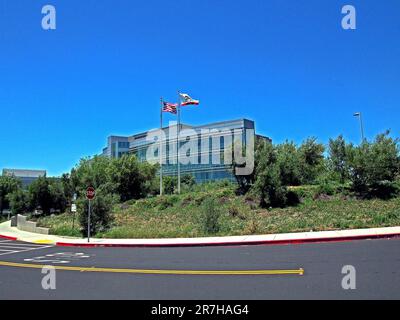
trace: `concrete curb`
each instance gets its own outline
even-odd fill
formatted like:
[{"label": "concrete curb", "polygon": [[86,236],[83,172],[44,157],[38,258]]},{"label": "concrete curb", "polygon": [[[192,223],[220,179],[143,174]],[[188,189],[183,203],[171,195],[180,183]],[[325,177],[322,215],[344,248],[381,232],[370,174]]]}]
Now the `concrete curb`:
[{"label": "concrete curb", "polygon": [[4,239],[9,240],[16,241],[19,240],[15,237],[12,237],[3,235],[0,235],[0,239]]},{"label": "concrete curb", "polygon": [[55,246],[68,247],[80,247],[84,248],[97,247],[143,248],[182,247],[207,247],[230,246],[268,245],[287,245],[296,244],[313,243],[336,242],[350,241],[359,240],[400,238],[400,233],[394,233],[392,234],[362,235],[335,237],[323,237],[319,238],[297,239],[275,240],[242,241],[210,242],[188,243],[161,243],[157,244],[153,243],[78,243],[56,242]]},{"label": "concrete curb", "polygon": [[0,238],[11,240],[16,240],[29,243],[55,245],[62,247],[129,247],[133,248],[176,247],[200,247],[223,246],[239,246],[262,245],[283,245],[324,242],[333,242],[359,240],[393,238],[400,238],[400,226],[375,228],[322,231],[257,235],[229,236],[223,237],[184,238],[136,239],[110,239],[92,238],[89,244],[85,238],[72,238],[50,235],[45,235],[23,231],[11,226],[10,221],[0,224]]}]

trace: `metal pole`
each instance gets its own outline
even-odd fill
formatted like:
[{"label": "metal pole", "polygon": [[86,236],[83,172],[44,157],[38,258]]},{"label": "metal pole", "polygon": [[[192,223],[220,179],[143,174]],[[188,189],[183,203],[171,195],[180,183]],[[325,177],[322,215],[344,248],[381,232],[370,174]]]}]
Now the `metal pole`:
[{"label": "metal pole", "polygon": [[89,201],[88,206],[88,242],[90,242],[90,226],[91,210],[91,200],[87,200]]},{"label": "metal pole", "polygon": [[162,159],[162,132],[163,134],[162,128],[163,120],[162,122],[163,114],[163,98],[161,98],[160,117],[160,133],[159,140],[160,138],[159,150],[159,154],[160,172],[160,197],[163,193],[163,179],[162,174],[163,176]]},{"label": "metal pole", "polygon": [[181,103],[180,94],[178,90],[178,119],[177,138],[177,157],[178,175],[178,194],[182,193],[181,192],[181,184],[180,169],[179,150],[179,146],[180,128],[180,115]]},{"label": "metal pole", "polygon": [[360,125],[361,132],[362,142],[363,143],[365,139],[364,132],[363,122],[362,118],[362,114],[360,111],[359,115]]}]

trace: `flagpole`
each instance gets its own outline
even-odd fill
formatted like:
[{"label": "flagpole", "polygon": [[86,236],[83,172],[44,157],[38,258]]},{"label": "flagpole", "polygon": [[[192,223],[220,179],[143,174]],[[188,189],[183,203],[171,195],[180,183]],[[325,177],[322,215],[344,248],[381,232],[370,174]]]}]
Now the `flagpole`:
[{"label": "flagpole", "polygon": [[162,129],[163,121],[163,99],[161,96],[160,101],[160,133],[159,140],[160,138],[159,149],[159,154],[160,172],[160,196],[164,195],[163,194],[163,179],[162,174],[163,176],[162,157],[162,137],[163,133]]},{"label": "flagpole", "polygon": [[180,120],[181,104],[180,93],[178,90],[178,119],[177,138],[177,158],[178,180],[178,194],[182,193],[181,192],[181,183],[180,170],[179,151],[179,146],[180,128]]}]

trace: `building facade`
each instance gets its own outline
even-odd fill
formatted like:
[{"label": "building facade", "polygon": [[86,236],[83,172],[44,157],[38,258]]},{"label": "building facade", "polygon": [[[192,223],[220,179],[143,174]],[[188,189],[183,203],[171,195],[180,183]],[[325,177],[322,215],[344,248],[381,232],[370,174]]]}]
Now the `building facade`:
[{"label": "building facade", "polygon": [[[219,180],[234,180],[232,159],[230,159],[236,144],[240,144],[241,151],[250,148],[249,142],[254,141],[255,137],[255,122],[247,119],[237,119],[228,121],[218,122],[197,126],[193,126],[185,124],[180,124],[179,151],[179,157],[177,150],[177,138],[178,128],[176,122],[162,129],[156,129],[140,133],[127,137],[118,137],[112,136],[108,138],[108,145],[103,151],[103,155],[113,158],[118,158],[127,153],[135,154],[139,161],[147,161],[151,163],[160,163],[159,153],[161,148],[163,175],[176,176],[178,171],[178,156],[179,158],[181,176],[187,174],[192,175],[198,183]],[[121,142],[126,143],[123,148],[119,147]]]},{"label": "building facade", "polygon": [[28,187],[29,185],[40,177],[44,177],[47,174],[45,170],[35,170],[15,169],[3,169],[3,173],[2,171],[3,176],[13,176],[18,179],[21,180],[23,188],[24,187]]},{"label": "building facade", "polygon": [[129,153],[129,137],[117,136],[110,136],[107,141],[107,145],[108,146],[103,149],[103,155],[112,158],[119,158],[125,154]]}]

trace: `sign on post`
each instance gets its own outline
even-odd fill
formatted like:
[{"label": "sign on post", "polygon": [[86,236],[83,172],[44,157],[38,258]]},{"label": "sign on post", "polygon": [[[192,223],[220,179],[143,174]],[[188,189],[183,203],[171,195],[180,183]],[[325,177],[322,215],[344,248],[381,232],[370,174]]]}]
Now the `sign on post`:
[{"label": "sign on post", "polygon": [[96,193],[94,188],[92,187],[88,187],[86,191],[86,197],[88,201],[88,242],[90,242],[90,224],[91,206],[91,199],[92,201],[95,197]]},{"label": "sign on post", "polygon": [[93,200],[95,197],[95,189],[92,187],[88,187],[86,191],[86,198],[89,200]]}]

